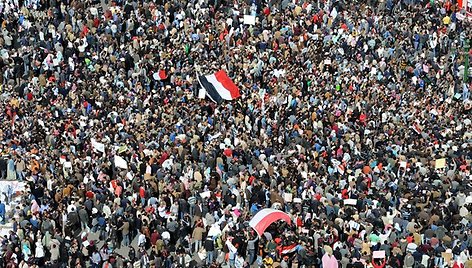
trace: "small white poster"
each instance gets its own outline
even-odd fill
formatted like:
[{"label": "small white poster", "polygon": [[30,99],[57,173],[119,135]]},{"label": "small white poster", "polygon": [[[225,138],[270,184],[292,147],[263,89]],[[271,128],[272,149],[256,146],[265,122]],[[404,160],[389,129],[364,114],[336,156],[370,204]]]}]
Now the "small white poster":
[{"label": "small white poster", "polygon": [[256,19],[256,17],[251,15],[244,15],[244,24],[253,25],[255,25]]}]

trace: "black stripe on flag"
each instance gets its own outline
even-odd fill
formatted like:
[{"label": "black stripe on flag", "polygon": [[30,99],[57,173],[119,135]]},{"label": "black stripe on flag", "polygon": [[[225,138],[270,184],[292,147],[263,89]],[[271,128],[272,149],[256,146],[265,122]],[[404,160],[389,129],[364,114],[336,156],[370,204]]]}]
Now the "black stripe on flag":
[{"label": "black stripe on flag", "polygon": [[219,104],[224,100],[222,98],[215,88],[212,83],[208,82],[208,81],[205,76],[199,76],[198,79],[201,85],[206,91],[207,95],[215,102]]}]

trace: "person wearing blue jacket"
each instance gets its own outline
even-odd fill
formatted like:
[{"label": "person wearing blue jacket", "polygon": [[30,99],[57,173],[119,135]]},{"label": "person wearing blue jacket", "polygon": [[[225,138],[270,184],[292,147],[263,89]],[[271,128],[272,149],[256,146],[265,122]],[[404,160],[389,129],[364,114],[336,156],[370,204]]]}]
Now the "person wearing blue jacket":
[{"label": "person wearing blue jacket", "polygon": [[5,204],[0,201],[0,224],[5,224],[5,217],[6,211]]}]

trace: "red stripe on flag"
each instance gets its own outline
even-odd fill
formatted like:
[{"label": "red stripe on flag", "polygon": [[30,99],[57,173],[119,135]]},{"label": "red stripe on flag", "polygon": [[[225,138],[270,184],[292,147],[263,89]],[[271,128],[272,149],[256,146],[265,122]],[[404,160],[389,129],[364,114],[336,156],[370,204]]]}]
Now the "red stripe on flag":
[{"label": "red stripe on flag", "polygon": [[238,88],[228,76],[224,70],[221,70],[215,73],[216,80],[217,79],[230,93],[232,98],[234,99],[240,97],[240,93]]},{"label": "red stripe on flag", "polygon": [[297,244],[295,242],[294,244],[286,246],[281,246],[280,249],[280,255],[288,254],[293,252],[296,251]]},{"label": "red stripe on flag", "polygon": [[[281,211],[272,211],[263,216],[258,222],[256,222],[255,226],[251,226],[259,233],[257,234],[262,235],[269,225],[276,221],[281,220],[282,220],[286,221],[289,225],[291,222],[289,215]],[[264,209],[258,213],[264,213]]]}]

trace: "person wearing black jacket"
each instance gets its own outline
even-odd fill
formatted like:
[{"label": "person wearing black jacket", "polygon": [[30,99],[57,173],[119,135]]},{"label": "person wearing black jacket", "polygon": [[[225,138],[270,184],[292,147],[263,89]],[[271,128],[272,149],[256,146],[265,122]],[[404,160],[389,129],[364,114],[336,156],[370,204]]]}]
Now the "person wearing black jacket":
[{"label": "person wearing black jacket", "polygon": [[212,263],[213,263],[214,255],[214,251],[215,247],[213,239],[209,236],[208,236],[204,243],[204,249],[206,250],[207,256],[206,260],[206,264],[209,265]]},{"label": "person wearing black jacket", "polygon": [[7,172],[7,159],[3,157],[0,157],[0,172],[1,180],[5,180]]},{"label": "person wearing black jacket", "polygon": [[77,231],[80,227],[80,220],[78,214],[75,210],[75,208],[72,208],[70,212],[67,215],[67,226],[66,231],[67,231],[72,235],[76,233],[76,229]]}]

